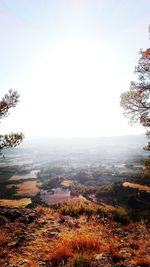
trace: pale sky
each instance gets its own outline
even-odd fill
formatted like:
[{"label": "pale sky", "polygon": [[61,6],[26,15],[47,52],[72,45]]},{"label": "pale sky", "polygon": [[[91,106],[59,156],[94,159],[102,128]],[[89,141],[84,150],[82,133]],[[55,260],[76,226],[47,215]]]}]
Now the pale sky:
[{"label": "pale sky", "polygon": [[121,93],[129,89],[130,81],[135,79],[133,72],[139,57],[139,48],[149,48],[148,29],[150,22],[150,0],[47,0],[0,0],[0,98],[11,88],[16,88],[20,94],[20,102],[17,107],[12,110],[9,117],[1,121],[1,133],[23,131],[26,136],[78,137],[95,137],[109,135],[141,134],[146,131],[140,126],[130,126],[122,114],[122,110],[119,103]]}]

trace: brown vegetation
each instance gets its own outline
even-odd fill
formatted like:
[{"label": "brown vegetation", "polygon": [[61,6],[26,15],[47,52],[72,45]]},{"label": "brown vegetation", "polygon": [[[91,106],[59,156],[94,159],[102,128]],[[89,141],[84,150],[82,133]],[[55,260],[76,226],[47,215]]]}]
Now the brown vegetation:
[{"label": "brown vegetation", "polygon": [[[133,267],[138,266],[150,266],[150,232],[149,223],[144,221],[136,222],[130,222],[123,224],[114,220],[115,208],[110,206],[93,204],[88,201],[74,199],[63,204],[55,210],[50,208],[38,207],[33,210],[26,209],[6,208],[0,207],[0,222],[1,226],[0,233],[0,243],[1,247],[0,258],[0,266],[11,266],[20,267],[18,266],[37,267],[61,266],[70,267],[84,267],[111,266],[115,267],[124,266],[129,266]],[[118,208],[116,214],[124,211]],[[123,214],[119,216],[125,216]]]}]

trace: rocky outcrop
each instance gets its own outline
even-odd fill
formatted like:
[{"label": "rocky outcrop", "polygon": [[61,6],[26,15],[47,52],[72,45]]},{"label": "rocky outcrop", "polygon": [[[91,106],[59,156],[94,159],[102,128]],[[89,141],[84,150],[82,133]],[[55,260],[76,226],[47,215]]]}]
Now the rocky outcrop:
[{"label": "rocky outcrop", "polygon": [[30,209],[19,208],[5,207],[1,206],[0,209],[0,225],[2,225],[8,222],[12,222],[18,220],[26,224],[31,223],[37,218],[37,212]]}]

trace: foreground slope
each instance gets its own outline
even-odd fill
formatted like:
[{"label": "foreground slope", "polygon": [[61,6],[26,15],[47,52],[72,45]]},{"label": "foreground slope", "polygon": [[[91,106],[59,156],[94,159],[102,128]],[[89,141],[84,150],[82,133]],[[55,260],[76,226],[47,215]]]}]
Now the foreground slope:
[{"label": "foreground slope", "polygon": [[42,207],[38,207],[34,209],[22,208],[18,208],[0,207],[0,244],[1,248],[0,253],[0,266],[19,267],[39,267],[58,266],[75,267],[79,266],[83,267],[110,266],[132,266],[150,266],[150,226],[148,221],[140,221],[136,222],[130,221],[123,208],[115,208],[111,206],[93,204],[89,201],[82,199],[74,199],[53,208]]}]

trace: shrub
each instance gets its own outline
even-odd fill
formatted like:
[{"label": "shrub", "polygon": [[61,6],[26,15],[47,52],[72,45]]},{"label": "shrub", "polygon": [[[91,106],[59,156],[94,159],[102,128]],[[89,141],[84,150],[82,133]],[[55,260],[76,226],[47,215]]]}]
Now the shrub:
[{"label": "shrub", "polygon": [[92,252],[93,251],[100,251],[102,245],[100,241],[97,237],[93,235],[82,234],[80,235],[74,236],[70,242],[70,244],[73,250],[79,252],[83,252],[84,250],[84,252],[88,251]]},{"label": "shrub", "polygon": [[87,202],[82,202],[78,201],[80,202],[76,202],[69,204],[67,203],[61,206],[60,211],[61,209],[61,214],[64,215],[68,215],[74,217],[78,217],[83,214],[90,216],[95,213],[95,209],[94,206],[91,205]]},{"label": "shrub", "polygon": [[65,264],[67,262],[68,258],[72,257],[73,255],[73,253],[70,247],[69,247],[63,243],[62,244],[60,243],[56,249],[56,250],[53,251],[53,253],[47,256],[47,260],[45,261],[49,261],[53,263],[55,265],[53,266],[58,266],[60,264]]},{"label": "shrub", "polygon": [[120,208],[116,208],[113,212],[113,216],[115,221],[119,223],[125,224],[129,223],[130,219],[130,217],[127,211],[123,208],[119,207]]},{"label": "shrub", "polygon": [[72,260],[69,265],[69,267],[80,267],[78,266],[83,267],[92,267],[93,265],[91,262],[91,257],[87,255],[76,255]]}]

